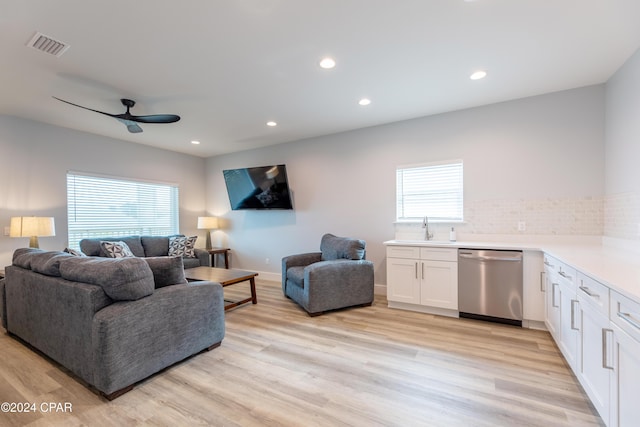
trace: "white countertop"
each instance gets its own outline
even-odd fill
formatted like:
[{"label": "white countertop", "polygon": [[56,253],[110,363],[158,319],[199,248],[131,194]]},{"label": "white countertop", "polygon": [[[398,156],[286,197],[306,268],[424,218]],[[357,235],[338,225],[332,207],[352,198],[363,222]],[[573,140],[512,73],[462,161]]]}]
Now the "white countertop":
[{"label": "white countertop", "polygon": [[465,241],[448,242],[444,241],[401,240],[391,240],[383,242],[387,246],[409,246],[463,248],[477,249],[532,250],[541,251],[560,260],[614,290],[640,303],[640,256],[638,252],[626,250],[593,242],[583,243],[535,242]]}]

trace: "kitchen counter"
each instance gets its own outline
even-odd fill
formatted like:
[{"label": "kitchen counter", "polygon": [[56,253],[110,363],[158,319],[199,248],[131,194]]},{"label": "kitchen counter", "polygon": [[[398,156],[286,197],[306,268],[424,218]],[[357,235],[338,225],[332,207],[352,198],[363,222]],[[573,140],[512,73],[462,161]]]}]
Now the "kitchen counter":
[{"label": "kitchen counter", "polygon": [[566,243],[549,241],[511,242],[489,241],[458,241],[454,242],[444,241],[408,240],[390,240],[383,243],[387,246],[409,246],[480,249],[530,250],[543,252],[562,261],[612,289],[640,303],[640,254],[634,251],[624,250],[616,247],[593,242],[581,243]]}]

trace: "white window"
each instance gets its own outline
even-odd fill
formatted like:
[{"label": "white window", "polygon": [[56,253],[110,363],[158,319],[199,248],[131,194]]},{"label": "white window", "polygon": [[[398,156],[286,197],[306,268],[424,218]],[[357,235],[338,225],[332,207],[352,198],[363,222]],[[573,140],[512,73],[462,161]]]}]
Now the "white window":
[{"label": "white window", "polygon": [[68,243],[71,248],[78,248],[80,240],[88,237],[142,235],[166,235],[177,234],[179,228],[178,185],[126,180],[117,178],[69,172],[67,178],[68,220]]},{"label": "white window", "polygon": [[458,222],[463,220],[463,163],[460,159],[454,161],[397,167],[397,221],[405,221],[420,220],[426,216],[431,220],[445,222]]}]

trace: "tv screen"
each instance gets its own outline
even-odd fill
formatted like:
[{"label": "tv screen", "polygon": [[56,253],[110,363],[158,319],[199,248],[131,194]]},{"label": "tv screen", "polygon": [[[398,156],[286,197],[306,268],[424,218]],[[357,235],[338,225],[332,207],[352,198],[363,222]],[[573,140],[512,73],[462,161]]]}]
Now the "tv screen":
[{"label": "tv screen", "polygon": [[232,210],[257,209],[293,209],[285,165],[272,165],[270,166],[254,167],[238,169],[222,170]]}]

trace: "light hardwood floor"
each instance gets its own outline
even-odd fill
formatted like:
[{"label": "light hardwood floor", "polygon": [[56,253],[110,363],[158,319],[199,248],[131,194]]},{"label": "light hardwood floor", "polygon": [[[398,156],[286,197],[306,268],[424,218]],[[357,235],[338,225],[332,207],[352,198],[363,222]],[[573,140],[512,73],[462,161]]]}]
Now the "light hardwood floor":
[{"label": "light hardwood floor", "polygon": [[[455,319],[388,309],[384,298],[377,296],[373,306],[334,312],[311,318],[282,294],[279,283],[258,280],[258,304],[241,306],[226,313],[226,336],[221,347],[188,359],[144,381],[133,390],[111,402],[98,397],[67,374],[56,364],[29,349],[3,332],[0,336],[0,402],[40,402],[72,403],[72,413],[0,413],[0,426],[126,426],[130,425],[299,426],[578,426],[603,425],[548,333],[465,319]],[[242,284],[224,288],[229,297],[249,294]]]}]

